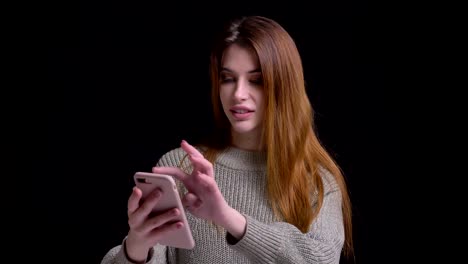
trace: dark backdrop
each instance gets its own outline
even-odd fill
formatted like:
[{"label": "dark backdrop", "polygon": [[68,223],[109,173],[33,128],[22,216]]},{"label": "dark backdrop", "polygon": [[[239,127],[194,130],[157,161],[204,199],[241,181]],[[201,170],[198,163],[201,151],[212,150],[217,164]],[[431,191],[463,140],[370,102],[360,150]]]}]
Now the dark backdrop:
[{"label": "dark backdrop", "polygon": [[51,261],[64,262],[98,263],[108,250],[121,242],[127,231],[126,203],[133,185],[132,178],[134,171],[149,171],[162,154],[178,146],[183,138],[195,144],[211,127],[211,113],[209,97],[208,58],[213,35],[228,18],[239,15],[263,15],[277,20],[295,39],[303,60],[308,93],[316,113],[316,121],[319,137],[342,167],[349,184],[353,204],[356,263],[396,263],[399,259],[397,165],[397,120],[385,81],[383,54],[383,32],[380,9],[365,2],[329,1],[325,4],[310,3],[297,5],[269,4],[265,6],[235,2],[209,10],[207,6],[177,4],[171,7],[154,4],[115,1],[56,7],[59,12],[51,12],[48,61],[49,85],[45,92],[48,97],[47,143],[40,174],[34,181],[41,191],[35,198],[39,201],[36,213],[42,217],[40,233],[53,240],[52,244],[37,241]]}]

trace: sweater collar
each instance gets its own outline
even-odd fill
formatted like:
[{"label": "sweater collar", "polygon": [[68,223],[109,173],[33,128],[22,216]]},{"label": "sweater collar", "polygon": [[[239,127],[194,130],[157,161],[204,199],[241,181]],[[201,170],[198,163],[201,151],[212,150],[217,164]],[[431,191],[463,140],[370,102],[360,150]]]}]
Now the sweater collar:
[{"label": "sweater collar", "polygon": [[223,165],[229,168],[234,169],[252,171],[258,171],[265,170],[267,161],[267,155],[266,151],[252,151],[244,150],[231,146],[221,151],[217,159],[216,163]]}]

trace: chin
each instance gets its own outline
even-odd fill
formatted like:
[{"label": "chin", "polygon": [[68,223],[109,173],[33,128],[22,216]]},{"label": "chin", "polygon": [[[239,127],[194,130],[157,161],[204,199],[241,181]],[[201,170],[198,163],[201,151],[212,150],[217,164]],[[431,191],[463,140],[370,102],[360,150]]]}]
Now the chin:
[{"label": "chin", "polygon": [[232,130],[236,132],[237,133],[242,134],[251,132],[257,129],[256,128],[256,127],[250,124],[235,124],[231,126]]}]

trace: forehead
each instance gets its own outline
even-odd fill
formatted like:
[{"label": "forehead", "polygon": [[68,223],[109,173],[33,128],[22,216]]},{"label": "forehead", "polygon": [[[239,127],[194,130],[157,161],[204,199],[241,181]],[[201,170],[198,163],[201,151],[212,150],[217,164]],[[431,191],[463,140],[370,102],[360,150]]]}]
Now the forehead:
[{"label": "forehead", "polygon": [[259,68],[259,62],[258,57],[256,53],[252,48],[248,47],[241,46],[237,44],[232,44],[224,51],[221,63],[222,68],[226,68],[232,71],[240,74],[253,71]]}]

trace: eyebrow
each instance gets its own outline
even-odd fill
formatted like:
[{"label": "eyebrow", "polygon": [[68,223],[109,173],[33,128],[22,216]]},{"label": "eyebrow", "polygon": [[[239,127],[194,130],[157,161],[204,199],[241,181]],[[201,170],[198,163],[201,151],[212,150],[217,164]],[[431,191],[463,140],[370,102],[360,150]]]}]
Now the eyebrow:
[{"label": "eyebrow", "polygon": [[[260,70],[260,68],[256,68],[256,69],[248,71],[248,73],[258,73],[262,72]],[[223,68],[222,66],[221,71],[226,71],[231,73],[235,72],[234,71],[228,68],[224,67]]]}]

